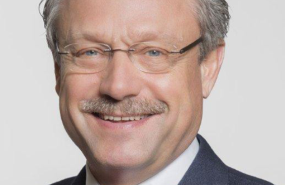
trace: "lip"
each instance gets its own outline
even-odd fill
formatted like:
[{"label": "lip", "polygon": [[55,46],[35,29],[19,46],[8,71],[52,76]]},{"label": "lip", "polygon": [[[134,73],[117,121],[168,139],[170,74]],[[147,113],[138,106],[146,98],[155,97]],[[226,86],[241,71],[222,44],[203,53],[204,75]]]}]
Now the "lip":
[{"label": "lip", "polygon": [[89,113],[98,125],[104,128],[113,130],[124,129],[124,130],[129,129],[127,130],[137,128],[147,124],[150,119],[156,116],[157,115],[152,115],[147,117],[140,120],[128,121],[121,121],[115,122],[104,120],[98,117],[91,113]]}]

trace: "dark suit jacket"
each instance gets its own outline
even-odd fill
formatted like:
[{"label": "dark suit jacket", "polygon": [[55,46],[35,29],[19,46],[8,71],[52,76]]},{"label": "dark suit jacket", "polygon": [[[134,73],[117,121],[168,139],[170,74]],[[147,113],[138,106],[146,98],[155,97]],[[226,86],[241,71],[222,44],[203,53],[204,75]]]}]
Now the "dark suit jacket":
[{"label": "dark suit jacket", "polygon": [[[233,169],[225,165],[217,156],[203,137],[197,134],[197,138],[199,142],[199,151],[196,157],[184,176],[178,185],[272,185],[272,183],[244,174]],[[53,184],[51,185],[85,185],[86,175],[85,166],[78,175],[79,176],[69,178]]]}]

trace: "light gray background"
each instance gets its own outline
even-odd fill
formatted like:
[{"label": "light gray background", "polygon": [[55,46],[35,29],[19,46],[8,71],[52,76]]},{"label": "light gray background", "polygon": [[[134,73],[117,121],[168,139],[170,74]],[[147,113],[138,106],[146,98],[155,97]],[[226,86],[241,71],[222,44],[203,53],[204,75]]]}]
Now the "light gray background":
[{"label": "light gray background", "polygon": [[[266,179],[276,184],[285,184],[285,151],[284,147],[285,135],[285,45],[285,0],[228,0],[232,17],[227,43],[226,57],[216,86],[209,99],[205,101],[204,117],[200,133],[208,140],[212,147],[226,164],[246,173]],[[55,84],[51,54],[46,45],[43,23],[37,11],[39,0],[19,1],[10,1],[0,0],[0,89],[0,115],[0,175],[1,173],[0,184],[17,184],[32,185],[47,184],[71,176],[76,175],[85,163],[84,157],[66,134],[61,122],[58,106],[58,98],[54,89]]]}]

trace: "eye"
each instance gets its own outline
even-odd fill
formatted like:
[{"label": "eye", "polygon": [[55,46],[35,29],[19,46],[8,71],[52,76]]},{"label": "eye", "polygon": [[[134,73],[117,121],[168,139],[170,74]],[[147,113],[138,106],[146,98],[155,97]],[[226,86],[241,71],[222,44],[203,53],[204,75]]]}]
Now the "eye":
[{"label": "eye", "polygon": [[150,56],[152,56],[156,57],[161,55],[162,53],[160,51],[156,50],[150,50],[146,52],[148,53],[147,54]]},{"label": "eye", "polygon": [[85,55],[90,56],[98,55],[98,52],[94,50],[87,50],[89,51],[84,52]]},{"label": "eye", "polygon": [[99,50],[91,48],[87,49],[84,49],[77,52],[75,54],[76,57],[85,58],[94,57],[98,57],[100,53]]}]

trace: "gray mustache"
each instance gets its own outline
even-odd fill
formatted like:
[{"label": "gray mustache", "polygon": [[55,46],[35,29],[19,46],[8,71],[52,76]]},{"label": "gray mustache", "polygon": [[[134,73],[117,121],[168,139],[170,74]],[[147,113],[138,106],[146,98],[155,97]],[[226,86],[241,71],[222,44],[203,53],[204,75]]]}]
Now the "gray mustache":
[{"label": "gray mustache", "polygon": [[109,97],[100,97],[102,98],[88,100],[84,100],[80,102],[80,107],[81,111],[89,113],[94,113],[110,115],[117,111],[127,116],[141,115],[145,115],[160,114],[164,112],[168,109],[168,107],[165,102],[151,100],[147,99],[142,99],[128,98],[121,101],[118,101],[113,99]]}]

